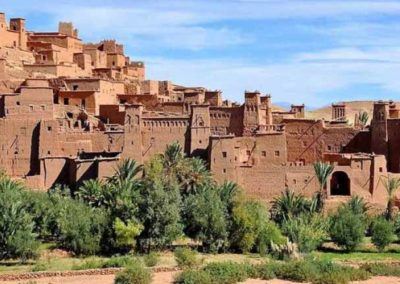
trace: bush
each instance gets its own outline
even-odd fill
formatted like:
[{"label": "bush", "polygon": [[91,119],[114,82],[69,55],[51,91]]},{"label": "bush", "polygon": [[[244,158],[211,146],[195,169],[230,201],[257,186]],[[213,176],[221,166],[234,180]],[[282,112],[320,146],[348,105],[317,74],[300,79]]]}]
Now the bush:
[{"label": "bush", "polygon": [[281,265],[275,267],[275,274],[278,278],[282,279],[295,281],[300,282],[310,282],[318,277],[319,272],[316,266],[313,262],[307,261],[290,261],[282,263]]},{"label": "bush", "polygon": [[268,280],[276,278],[275,271],[276,267],[275,262],[270,262],[268,263],[264,263],[256,266],[257,271],[258,273],[257,278],[260,278],[264,280]]},{"label": "bush", "polygon": [[394,228],[392,224],[384,218],[380,217],[373,221],[371,228],[371,239],[372,243],[376,246],[378,250],[383,251],[387,245],[389,245],[394,239]]},{"label": "bush", "polygon": [[[107,224],[107,220],[105,211],[100,209],[90,207],[82,202],[71,199],[65,199],[64,202],[59,205],[61,214],[57,221],[59,226],[60,234],[58,238],[58,241],[61,246],[73,252],[78,255],[92,255],[100,251],[100,244],[104,230]],[[73,218],[70,216],[79,216],[79,218]]]},{"label": "bush", "polygon": [[366,271],[376,276],[395,276],[400,277],[400,265],[394,265],[379,263],[375,263],[373,264],[366,264],[361,266],[361,269]]},{"label": "bush", "polygon": [[19,258],[23,261],[36,257],[39,245],[37,239],[37,235],[33,232],[34,228],[34,223],[27,209],[24,187],[17,182],[13,181],[6,177],[0,178],[0,259],[15,258]]},{"label": "bush", "polygon": [[362,215],[358,214],[358,215],[348,209],[343,207],[344,208],[339,208],[338,212],[332,217],[331,222],[330,234],[332,241],[336,243],[339,246],[344,248],[348,251],[354,251],[357,246],[362,242],[365,235],[366,226],[365,221]]},{"label": "bush", "polygon": [[301,215],[296,218],[289,219],[283,223],[282,228],[283,233],[287,235],[291,241],[297,244],[300,252],[307,253],[311,252],[315,250],[327,239],[328,235],[327,231],[328,229],[328,225],[325,219],[320,215],[316,214],[308,215]]},{"label": "bush", "polygon": [[48,265],[46,263],[40,262],[38,263],[37,263],[32,267],[31,271],[33,272],[46,271],[48,269]]},{"label": "bush", "polygon": [[212,284],[213,282],[209,273],[205,271],[201,270],[187,270],[177,275],[175,279],[176,283],[185,284]]},{"label": "bush", "polygon": [[256,241],[256,251],[262,255],[263,255],[268,251],[270,250],[271,242],[280,245],[285,243],[286,239],[282,234],[280,230],[275,223],[266,221],[262,226],[259,233],[258,237]]},{"label": "bush", "polygon": [[174,253],[175,257],[175,259],[179,267],[184,268],[189,268],[198,265],[197,253],[194,251],[190,249],[186,248],[177,248]]},{"label": "bush", "polygon": [[205,266],[204,269],[210,276],[214,283],[227,284],[240,282],[245,280],[249,277],[247,266],[243,264],[232,262],[216,262],[214,263],[210,263]]},{"label": "bush", "polygon": [[159,260],[159,255],[156,253],[152,252],[144,256],[144,262],[147,267],[153,267],[157,265]]},{"label": "bush", "polygon": [[152,277],[150,272],[145,268],[143,266],[140,262],[134,262],[128,267],[123,271],[117,274],[114,281],[115,284],[150,284],[152,280]]}]

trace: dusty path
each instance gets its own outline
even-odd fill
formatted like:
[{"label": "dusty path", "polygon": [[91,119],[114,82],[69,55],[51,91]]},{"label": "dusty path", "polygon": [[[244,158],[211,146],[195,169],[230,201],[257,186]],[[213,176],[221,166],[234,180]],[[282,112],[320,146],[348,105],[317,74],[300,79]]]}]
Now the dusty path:
[{"label": "dusty path", "polygon": [[[98,275],[96,276],[77,276],[65,277],[47,278],[43,278],[35,280],[37,284],[113,284],[114,275]],[[400,278],[392,277],[374,277],[368,280],[364,281],[351,282],[354,284],[400,284]],[[158,272],[153,274],[153,284],[172,284],[174,275],[177,272]],[[294,284],[295,282],[280,280],[277,279],[265,281],[265,280],[250,279],[245,282],[240,283],[243,284]],[[22,282],[20,281],[0,281],[0,284],[19,284],[29,283],[29,281]]]}]

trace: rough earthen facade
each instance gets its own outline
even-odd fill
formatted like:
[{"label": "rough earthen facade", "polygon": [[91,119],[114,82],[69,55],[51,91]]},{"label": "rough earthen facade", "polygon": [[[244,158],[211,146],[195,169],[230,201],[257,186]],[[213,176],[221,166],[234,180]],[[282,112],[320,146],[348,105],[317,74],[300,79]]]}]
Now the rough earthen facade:
[{"label": "rough earthen facade", "polygon": [[336,166],[326,187],[329,199],[333,201],[358,194],[373,203],[383,206],[386,196],[382,181],[389,176],[400,174],[400,152],[397,146],[400,142],[400,109],[392,102],[375,102],[371,126],[365,127],[358,123],[350,126],[346,120],[346,103],[332,104],[332,121],[306,118],[305,105],[292,105],[289,111],[277,111],[273,109],[271,96],[255,91],[245,91],[243,105],[223,100],[221,92],[198,87],[185,87],[169,82],[145,79],[145,65],[139,61],[132,61],[125,55],[123,46],[112,39],[97,43],[83,43],[78,37],[78,32],[71,23],[60,23],[58,32],[26,32],[24,19],[11,19],[8,25],[4,14],[0,14],[0,165],[7,174],[22,180],[31,188],[46,189],[62,182],[75,188],[88,178],[102,178],[112,174],[114,166],[123,158],[132,158],[143,164],[153,155],[164,151],[167,144],[179,142],[187,155],[198,156],[206,160],[217,181],[231,180],[238,182],[249,196],[269,201],[287,187],[310,197],[319,187],[312,168],[315,161],[326,161]]}]

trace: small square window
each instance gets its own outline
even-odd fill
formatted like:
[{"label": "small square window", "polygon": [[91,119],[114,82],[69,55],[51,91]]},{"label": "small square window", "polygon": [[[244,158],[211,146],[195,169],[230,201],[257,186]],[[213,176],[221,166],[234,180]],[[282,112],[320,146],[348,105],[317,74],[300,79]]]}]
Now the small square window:
[{"label": "small square window", "polygon": [[332,146],[330,145],[327,146],[328,151],[331,151],[332,150]]},{"label": "small square window", "polygon": [[249,150],[247,150],[246,153],[247,156],[250,156],[251,155],[251,151]]},{"label": "small square window", "polygon": [[223,159],[224,158],[228,157],[227,156],[227,152],[222,152]]},{"label": "small square window", "polygon": [[41,105],[41,110],[44,111],[45,110],[45,106],[43,105]]},{"label": "small square window", "polygon": [[262,151],[261,154],[263,157],[266,157],[266,151]]},{"label": "small square window", "polygon": [[30,105],[30,111],[33,111],[34,110],[34,106],[32,105]]},{"label": "small square window", "polygon": [[16,105],[18,105],[19,107],[20,103],[19,100],[18,102],[17,100]]},{"label": "small square window", "polygon": [[47,129],[48,131],[52,131],[52,127],[50,126],[48,126]]},{"label": "small square window", "polygon": [[381,167],[379,167],[379,172],[383,172],[383,168]]},{"label": "small square window", "polygon": [[275,151],[275,156],[278,156],[276,157],[280,156],[280,151]]},{"label": "small square window", "polygon": [[64,98],[63,103],[64,101],[64,105],[69,105],[69,98]]},{"label": "small square window", "polygon": [[224,173],[226,173],[226,169],[224,167],[223,172]]}]

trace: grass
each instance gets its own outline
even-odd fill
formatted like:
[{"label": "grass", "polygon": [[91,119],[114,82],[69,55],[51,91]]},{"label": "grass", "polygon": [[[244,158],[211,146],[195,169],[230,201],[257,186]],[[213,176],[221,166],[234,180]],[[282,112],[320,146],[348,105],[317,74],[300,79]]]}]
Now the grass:
[{"label": "grass", "polygon": [[329,260],[339,262],[343,261],[360,262],[391,261],[400,261],[400,243],[393,243],[388,246],[383,252],[380,252],[374,247],[369,238],[366,238],[363,244],[354,252],[347,252],[343,251],[336,247],[331,243],[326,243],[321,250],[312,253],[312,255],[320,259],[325,260]]}]

